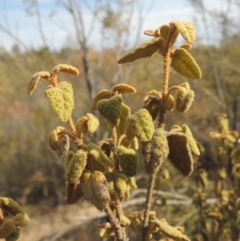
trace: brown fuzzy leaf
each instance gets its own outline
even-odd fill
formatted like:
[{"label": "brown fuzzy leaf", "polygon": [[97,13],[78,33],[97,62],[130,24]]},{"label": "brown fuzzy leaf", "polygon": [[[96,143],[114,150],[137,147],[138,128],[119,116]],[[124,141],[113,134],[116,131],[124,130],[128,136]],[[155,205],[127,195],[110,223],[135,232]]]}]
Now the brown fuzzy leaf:
[{"label": "brown fuzzy leaf", "polygon": [[67,183],[67,196],[66,201],[68,205],[69,203],[69,205],[77,202],[80,198],[84,196],[83,192],[82,192],[80,184],[80,180],[76,181],[78,182],[72,183]]},{"label": "brown fuzzy leaf", "polygon": [[163,38],[159,37],[157,37],[145,42],[145,43],[142,44],[137,46],[128,53],[121,58],[118,62],[120,64],[125,63],[132,62],[138,59],[147,57],[151,57],[154,53],[158,51],[160,47],[164,44],[165,40]]},{"label": "brown fuzzy leaf", "polygon": [[97,110],[97,106],[98,102],[99,101],[103,99],[109,99],[111,96],[111,92],[107,90],[103,90],[99,92],[98,92],[92,101],[92,110]]},{"label": "brown fuzzy leaf", "polygon": [[56,66],[52,69],[52,73],[54,74],[58,74],[59,72],[63,72],[68,73],[74,75],[79,75],[79,70],[73,66],[65,64],[60,64]]},{"label": "brown fuzzy leaf", "polygon": [[168,158],[174,166],[174,167],[180,171],[183,175],[188,176],[192,173],[193,169],[193,165],[194,161],[192,155],[191,149],[188,143],[188,140],[186,134],[174,131],[173,131],[171,132],[170,132],[167,138],[169,147],[169,153]]},{"label": "brown fuzzy leaf", "polygon": [[163,233],[168,237],[174,240],[179,241],[190,241],[187,237],[186,235],[185,235],[176,228],[168,224],[166,220],[165,219],[161,219],[159,220],[152,220],[151,223],[155,224],[160,230]]},{"label": "brown fuzzy leaf", "polygon": [[136,93],[136,89],[134,87],[127,84],[119,84],[115,85],[112,89],[113,92],[117,92],[116,91],[120,94],[131,93]]},{"label": "brown fuzzy leaf", "polygon": [[30,83],[29,83],[27,91],[30,96],[36,88],[38,83],[41,78],[48,79],[50,77],[50,73],[49,72],[41,71],[42,72],[38,72],[33,75],[30,80]]}]

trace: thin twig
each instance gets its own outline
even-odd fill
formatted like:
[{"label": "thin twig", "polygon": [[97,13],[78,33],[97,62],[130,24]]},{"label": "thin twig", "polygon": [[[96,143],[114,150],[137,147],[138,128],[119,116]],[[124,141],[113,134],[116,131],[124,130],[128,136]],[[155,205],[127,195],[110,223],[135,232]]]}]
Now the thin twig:
[{"label": "thin twig", "polygon": [[149,179],[149,183],[147,191],[145,207],[144,214],[144,220],[142,229],[142,233],[141,240],[144,241],[146,240],[147,236],[148,229],[149,215],[151,207],[152,202],[153,190],[155,182],[156,172],[155,173],[150,175]]},{"label": "thin twig", "polygon": [[106,213],[114,229],[114,232],[116,236],[117,241],[124,241],[123,236],[123,235],[120,223],[118,219],[114,217],[114,214],[113,214],[111,209],[109,205],[108,204],[104,210]]}]

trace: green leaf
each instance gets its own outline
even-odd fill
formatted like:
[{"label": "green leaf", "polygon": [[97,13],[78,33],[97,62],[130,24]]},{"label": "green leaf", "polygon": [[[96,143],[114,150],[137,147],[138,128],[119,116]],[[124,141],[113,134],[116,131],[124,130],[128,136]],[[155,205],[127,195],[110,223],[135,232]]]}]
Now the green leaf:
[{"label": "green leaf", "polygon": [[118,62],[120,64],[125,63],[132,62],[138,59],[147,57],[151,57],[155,52],[159,50],[162,45],[163,45],[165,41],[163,38],[159,37],[157,37],[145,42],[145,43],[142,44],[137,46],[128,53],[121,58]]},{"label": "green leaf", "polygon": [[171,25],[175,25],[175,26],[181,34],[183,37],[187,42],[187,43],[192,44],[195,42],[196,38],[196,32],[194,27],[191,23],[179,21],[177,19],[176,21],[173,21],[169,24]]},{"label": "green leaf", "polygon": [[91,161],[92,166],[93,170],[96,170],[104,172],[108,170],[109,168],[113,168],[114,164],[113,161],[108,158],[108,157],[98,145],[94,143],[89,143],[87,147],[88,151],[88,157]]},{"label": "green leaf", "polygon": [[176,91],[175,98],[175,108],[178,112],[183,113],[187,111],[190,107],[194,99],[195,94],[193,90],[186,90],[186,88],[182,86],[179,86],[178,90]]},{"label": "green leaf", "polygon": [[118,126],[117,127],[117,132],[118,136],[120,136],[125,133],[126,128],[126,124],[127,118],[130,114],[131,111],[129,107],[123,103],[122,104],[122,109],[120,118],[120,122]]},{"label": "green leaf", "polygon": [[189,127],[185,124],[183,125],[182,126],[182,130],[184,134],[186,134],[189,146],[190,146],[192,152],[196,155],[200,155],[200,152],[195,140]]},{"label": "green leaf", "polygon": [[171,65],[175,71],[176,71],[180,74],[188,78],[195,79],[200,79],[202,76],[201,71],[198,65],[193,58],[186,50],[182,48],[178,48],[177,50],[176,48],[172,54],[172,60]]},{"label": "green leaf", "polygon": [[99,125],[99,121],[93,114],[89,113],[87,113],[87,119],[88,117],[87,126],[88,130],[90,133],[94,133],[97,129]]},{"label": "green leaf", "polygon": [[106,178],[108,182],[108,186],[110,194],[111,200],[111,201],[122,200],[125,198],[125,200],[127,196],[126,196],[129,191],[130,187],[129,182],[129,178],[120,171],[115,171],[113,172],[109,172],[105,173]]},{"label": "green leaf", "polygon": [[119,125],[122,108],[122,100],[120,95],[117,95],[112,97],[109,99],[103,99],[99,101],[98,102],[97,107],[100,114],[107,120],[110,125],[117,126]]},{"label": "green leaf", "polygon": [[152,116],[149,114],[148,110],[144,109],[141,109],[132,115],[129,115],[127,119],[127,122],[126,127],[127,125],[126,134],[127,137],[130,141],[134,136],[134,135],[142,142],[146,142],[150,140],[151,140],[152,137],[154,132],[154,125],[152,120]]},{"label": "green leaf", "polygon": [[127,176],[132,177],[136,175],[138,167],[138,155],[134,149],[123,147],[125,146],[119,146],[117,150],[120,165],[123,171]]},{"label": "green leaf", "polygon": [[49,101],[54,111],[57,115],[61,121],[66,122],[71,116],[72,111],[74,106],[73,92],[72,85],[65,81],[61,81],[63,82],[60,82],[58,87],[53,87],[51,84],[48,88],[45,93],[47,98]]},{"label": "green leaf", "polygon": [[[82,174],[87,162],[87,154],[85,151],[81,150],[77,150],[75,154],[74,155],[70,154],[67,155],[67,159],[65,162],[65,166],[67,167],[65,171],[65,177],[67,182],[70,183],[74,183],[78,181]],[[69,159],[72,157],[72,158],[70,161]]]}]

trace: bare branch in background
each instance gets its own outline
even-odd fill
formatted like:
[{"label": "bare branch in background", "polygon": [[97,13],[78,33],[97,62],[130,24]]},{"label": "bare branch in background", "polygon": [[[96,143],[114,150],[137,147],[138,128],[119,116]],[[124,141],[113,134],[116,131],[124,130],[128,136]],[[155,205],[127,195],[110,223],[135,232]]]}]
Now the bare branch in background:
[{"label": "bare branch in background", "polygon": [[81,11],[80,11],[78,6],[75,0],[69,0],[69,5],[67,5],[64,1],[63,3],[64,7],[72,14],[74,24],[78,42],[81,50],[81,55],[84,73],[84,77],[87,85],[90,101],[93,99],[94,93],[93,85],[92,81],[92,73],[90,65],[89,56],[89,50],[87,44],[87,39],[85,33],[83,20]]},{"label": "bare branch in background", "polygon": [[38,1],[39,0],[36,0],[35,4],[36,12],[37,19],[38,23],[39,30],[44,46],[48,46],[45,35],[43,30],[41,17],[40,12]]}]

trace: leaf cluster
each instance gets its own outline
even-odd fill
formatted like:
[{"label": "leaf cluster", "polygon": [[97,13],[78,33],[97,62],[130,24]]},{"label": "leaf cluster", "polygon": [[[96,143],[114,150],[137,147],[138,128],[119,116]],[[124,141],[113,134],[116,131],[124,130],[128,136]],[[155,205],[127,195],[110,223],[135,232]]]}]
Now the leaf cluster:
[{"label": "leaf cluster", "polygon": [[[135,48],[120,59],[117,63],[124,63],[131,62],[137,59],[151,56],[157,52],[163,57],[164,62],[163,87],[162,91],[152,90],[147,93],[144,99],[143,108],[132,114],[130,109],[123,101],[122,94],[133,94],[137,91],[133,86],[126,84],[117,84],[110,90],[100,90],[92,100],[92,109],[97,111],[106,121],[111,133],[110,137],[101,140],[97,143],[89,141],[87,137],[97,131],[100,122],[93,114],[89,113],[81,117],[75,122],[72,117],[72,113],[74,106],[73,89],[70,83],[64,81],[58,82],[58,73],[63,72],[78,75],[78,70],[72,66],[61,64],[53,68],[51,72],[42,71],[33,75],[28,86],[28,93],[32,94],[41,78],[50,82],[45,94],[54,112],[61,121],[68,124],[68,128],[61,126],[56,127],[48,136],[48,146],[64,160],[67,195],[66,200],[69,205],[75,203],[83,196],[98,209],[106,212],[110,221],[101,225],[100,236],[110,238],[113,234],[117,240],[128,240],[125,228],[131,224],[131,217],[141,228],[141,240],[145,241],[152,237],[157,232],[175,240],[188,240],[186,236],[176,228],[161,219],[157,218],[151,211],[151,207],[154,183],[160,169],[167,158],[184,176],[189,176],[193,170],[193,155],[199,155],[199,151],[190,129],[187,125],[175,126],[169,131],[165,130],[165,121],[167,113],[174,110],[184,114],[190,107],[193,101],[194,93],[187,82],[174,86],[169,87],[169,70],[170,66],[184,77],[201,79],[201,71],[193,58],[188,52],[196,37],[195,28],[189,23],[178,21],[173,21],[168,25],[164,25],[154,31],[146,31],[147,34],[153,36],[153,39]],[[149,175],[149,185],[146,198],[146,209],[142,212],[137,212],[132,216],[126,217],[122,209],[121,203],[129,198],[131,189],[137,187],[135,179],[139,167],[138,143],[140,143],[146,173]],[[179,48],[171,48],[180,33],[187,43]],[[175,90],[175,97],[171,94]]]}]

